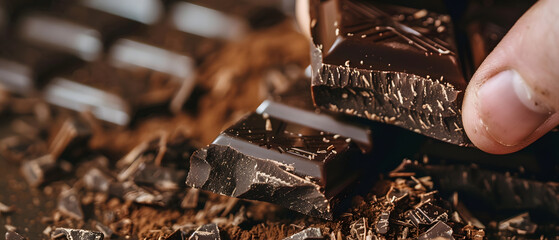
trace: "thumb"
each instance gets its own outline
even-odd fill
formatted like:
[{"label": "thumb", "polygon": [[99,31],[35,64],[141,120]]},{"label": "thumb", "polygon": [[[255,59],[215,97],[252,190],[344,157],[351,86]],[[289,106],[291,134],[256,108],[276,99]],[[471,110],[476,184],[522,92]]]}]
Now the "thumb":
[{"label": "thumb", "polygon": [[518,151],[536,140],[559,124],[559,57],[559,25],[555,24],[559,21],[559,1],[553,0],[540,0],[523,15],[479,68],[471,80],[466,91],[463,104],[463,122],[466,133],[475,145],[486,152],[502,154]]}]

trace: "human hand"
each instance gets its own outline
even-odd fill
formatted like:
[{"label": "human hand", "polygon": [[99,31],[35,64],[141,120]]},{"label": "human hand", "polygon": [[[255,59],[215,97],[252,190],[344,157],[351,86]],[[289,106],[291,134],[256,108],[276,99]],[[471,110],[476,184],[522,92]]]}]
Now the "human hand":
[{"label": "human hand", "polygon": [[518,151],[535,141],[559,124],[559,65],[559,5],[559,1],[553,0],[540,0],[523,15],[498,45],[480,66],[470,81],[463,102],[463,121],[465,130],[469,138],[478,148],[489,153],[502,154]]}]

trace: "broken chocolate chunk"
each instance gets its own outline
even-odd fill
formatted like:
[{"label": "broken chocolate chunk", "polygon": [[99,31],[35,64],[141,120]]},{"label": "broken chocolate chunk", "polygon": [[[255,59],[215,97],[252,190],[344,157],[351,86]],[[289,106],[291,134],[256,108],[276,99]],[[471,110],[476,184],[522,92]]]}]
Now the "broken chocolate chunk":
[{"label": "broken chocolate chunk", "polygon": [[389,228],[389,223],[390,211],[382,211],[375,225],[375,229],[377,233],[381,234],[385,234],[388,232]]},{"label": "broken chocolate chunk", "polygon": [[530,220],[530,216],[528,212],[527,212],[502,221],[498,223],[498,229],[501,231],[507,231],[516,233],[521,235],[532,234],[536,231],[538,225],[534,223]]},{"label": "broken chocolate chunk", "polygon": [[427,202],[416,208],[412,210],[408,211],[407,216],[415,226],[424,225],[429,225],[437,221],[441,221],[444,222],[448,221],[448,210],[447,210],[435,205],[431,202]]},{"label": "broken chocolate chunk", "polygon": [[65,214],[70,217],[79,220],[83,220],[84,216],[78,194],[77,194],[76,190],[72,189],[66,189],[61,192],[59,196],[58,205],[58,209],[64,214]]},{"label": "broken chocolate chunk", "polygon": [[22,174],[30,186],[36,187],[44,183],[52,180],[58,177],[60,173],[64,173],[64,169],[61,169],[54,158],[48,154],[41,157],[35,159],[29,160],[23,163],[20,168]]},{"label": "broken chocolate chunk", "polygon": [[64,238],[68,240],[103,240],[104,238],[103,234],[101,232],[97,232],[86,230],[80,229],[60,228],[56,228],[51,234],[51,238],[55,239],[59,239]]},{"label": "broken chocolate chunk", "polygon": [[74,157],[84,152],[88,141],[92,134],[92,130],[89,124],[79,118],[68,117],[63,119],[56,124],[54,126],[51,131],[49,139],[49,151],[51,156],[56,159],[64,154]]},{"label": "broken chocolate chunk", "polygon": [[95,224],[95,228],[103,234],[106,239],[111,239],[112,235],[114,234],[113,230],[109,227],[99,222],[96,222]]},{"label": "broken chocolate chunk", "polygon": [[317,239],[315,240],[324,239],[324,238],[319,228],[308,228],[288,237],[283,239],[284,240],[312,240]]},{"label": "broken chocolate chunk", "polygon": [[312,34],[314,45],[311,55],[312,59],[312,91],[315,104],[324,109],[388,123],[444,141],[460,145],[470,145],[463,129],[460,110],[463,93],[467,84],[462,73],[453,37],[453,29],[449,16],[421,10],[354,0],[331,1],[315,1],[311,4]]},{"label": "broken chocolate chunk", "polygon": [[217,224],[213,223],[209,224],[208,224],[200,226],[189,238],[189,240],[220,240],[220,233]]},{"label": "broken chocolate chunk", "polygon": [[419,235],[418,240],[427,240],[431,239],[448,240],[454,240],[454,238],[452,235],[453,231],[451,227],[444,223],[445,222],[438,221],[430,228],[425,232],[423,234]]},{"label": "broken chocolate chunk", "polygon": [[12,231],[7,231],[5,235],[5,239],[8,240],[24,240],[27,238],[25,238],[16,232]]},{"label": "broken chocolate chunk", "polygon": [[208,148],[197,152],[191,158],[190,170],[186,182],[189,186],[229,196],[271,202],[308,215],[332,220],[337,201],[336,197],[352,183],[360,173],[362,164],[367,161],[358,148],[349,138],[339,137],[338,135],[313,129],[305,126],[280,120],[265,114],[251,114],[223,132]]},{"label": "broken chocolate chunk", "polygon": [[361,149],[365,152],[372,150],[371,130],[367,127],[359,124],[337,119],[333,116],[317,111],[312,102],[312,97],[308,88],[311,80],[307,77],[300,77],[283,93],[274,99],[266,100],[257,108],[256,112],[260,114],[266,113],[273,117],[286,121],[295,123],[316,129],[333,133],[351,139],[358,144]]}]

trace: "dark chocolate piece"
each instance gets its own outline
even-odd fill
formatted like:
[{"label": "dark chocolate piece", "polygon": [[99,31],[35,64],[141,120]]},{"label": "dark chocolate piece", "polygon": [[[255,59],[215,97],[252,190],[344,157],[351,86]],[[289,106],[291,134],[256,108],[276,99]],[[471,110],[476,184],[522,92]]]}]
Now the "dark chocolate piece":
[{"label": "dark chocolate piece", "polygon": [[51,234],[51,238],[56,239],[58,239],[64,237],[68,240],[103,240],[104,238],[103,234],[101,232],[97,232],[81,229],[60,228],[56,228]]},{"label": "dark chocolate piece", "polygon": [[198,205],[199,193],[199,189],[193,188],[189,188],[186,193],[182,201],[181,202],[181,207],[185,209],[192,209],[197,207]]},{"label": "dark chocolate piece", "polygon": [[167,206],[173,199],[173,192],[159,192],[155,190],[138,186],[133,181],[115,182],[104,174],[98,169],[94,168],[87,172],[83,177],[85,185],[88,189],[96,191],[103,192],[122,199],[131,201],[142,204],[162,206]]},{"label": "dark chocolate piece", "polygon": [[420,235],[419,234],[418,240],[427,240],[431,239],[448,240],[454,240],[454,238],[452,235],[453,231],[451,227],[441,221],[437,221],[435,224],[424,233]]},{"label": "dark chocolate piece", "polygon": [[49,138],[49,151],[51,156],[56,159],[64,154],[68,156],[74,157],[86,151],[87,143],[92,134],[92,130],[88,123],[79,118],[69,117],[63,119],[53,126]]},{"label": "dark chocolate piece", "polygon": [[80,112],[89,111],[97,118],[113,124],[122,125],[128,124],[134,116],[135,112],[150,107],[160,106],[168,103],[180,84],[167,75],[156,77],[156,72],[120,69],[103,62],[93,62],[68,74],[54,78],[45,88],[43,95],[48,103]]},{"label": "dark chocolate piece", "polygon": [[72,218],[79,220],[83,220],[84,216],[84,214],[82,210],[80,200],[76,190],[72,189],[66,189],[61,192],[59,196],[58,203],[58,210],[59,210],[64,214]]},{"label": "dark chocolate piece", "polygon": [[501,231],[506,231],[516,233],[521,235],[532,234],[536,231],[538,225],[534,223],[530,220],[530,216],[528,212],[527,212],[502,221],[498,223],[498,229]]},{"label": "dark chocolate piece", "polygon": [[8,240],[24,240],[27,238],[25,238],[16,232],[12,231],[7,231],[5,235],[5,239]]},{"label": "dark chocolate piece", "polygon": [[312,31],[314,46],[312,50],[312,91],[315,104],[319,107],[333,111],[393,124],[443,141],[468,146],[469,142],[463,129],[460,110],[463,93],[467,84],[462,74],[453,37],[453,31],[449,16],[432,13],[428,11],[380,4],[376,5],[370,2],[351,0],[331,1],[314,1],[311,7]]},{"label": "dark chocolate piece", "polygon": [[315,240],[324,239],[320,229],[318,228],[308,228],[288,237],[283,239],[284,240],[310,240],[317,239]]},{"label": "dark chocolate piece", "polygon": [[153,164],[141,164],[136,172],[133,177],[135,183],[142,185],[147,185],[152,186],[161,191],[167,191],[176,190],[183,186],[186,178],[186,171],[163,167],[157,166]]},{"label": "dark chocolate piece", "polygon": [[185,238],[184,234],[181,230],[177,230],[172,233],[172,234],[165,238],[165,240],[184,240]]},{"label": "dark chocolate piece", "polygon": [[28,184],[33,187],[36,187],[46,182],[53,180],[60,173],[60,169],[55,159],[50,155],[44,155],[44,156],[24,162],[21,166],[21,172]]},{"label": "dark chocolate piece", "polygon": [[415,226],[425,225],[429,225],[435,222],[440,221],[444,222],[448,221],[448,212],[447,210],[435,205],[430,202],[425,203],[421,205],[421,206],[407,212],[407,216]]},{"label": "dark chocolate piece", "polygon": [[211,224],[206,224],[199,227],[189,238],[189,240],[221,240],[218,226],[214,223],[209,223]]},{"label": "dark chocolate piece", "polygon": [[39,89],[44,86],[47,80],[54,75],[66,69],[71,69],[82,62],[79,59],[69,54],[60,53],[38,47],[23,43],[21,41],[13,39],[0,39],[0,86],[10,92],[27,96],[33,95]]},{"label": "dark chocolate piece", "polygon": [[46,11],[39,11],[27,13],[20,21],[18,28],[18,35],[25,41],[72,54],[86,61],[92,61],[100,58],[104,48],[119,37],[138,28],[140,24],[123,18],[75,4],[66,4],[62,6],[56,6]]},{"label": "dark chocolate piece", "polygon": [[352,183],[360,173],[360,168],[366,159],[350,139],[334,134],[317,130],[271,117],[266,114],[250,114],[225,131],[206,149],[198,151],[191,159],[190,168],[186,183],[190,186],[229,196],[271,202],[311,216],[332,219],[332,214],[335,209],[337,195]]},{"label": "dark chocolate piece", "polygon": [[105,239],[111,239],[114,233],[112,229],[109,227],[99,222],[96,222],[95,224],[95,228],[103,234]]},{"label": "dark chocolate piece", "polygon": [[141,1],[129,0],[118,1],[104,0],[86,0],[82,3],[87,6],[98,10],[103,11],[125,18],[129,19],[146,24],[153,24],[160,20],[163,14],[163,3],[158,0],[145,0]]},{"label": "dark chocolate piece", "polygon": [[246,20],[240,17],[238,13],[233,13],[236,9],[240,9],[238,4],[235,8],[235,2],[211,1],[197,1],[177,1],[171,8],[170,18],[173,26],[178,30],[208,38],[213,38],[229,40],[238,40],[247,32],[248,28]]},{"label": "dark chocolate piece", "polygon": [[372,148],[371,133],[368,127],[347,121],[343,121],[325,113],[322,113],[313,106],[312,97],[308,89],[311,80],[307,77],[299,77],[293,85],[288,88],[285,92],[274,99],[264,101],[255,111],[260,114],[266,113],[273,117],[286,121],[310,127],[316,129],[333,133],[345,137],[350,138],[360,146],[364,152],[370,151]]},{"label": "dark chocolate piece", "polygon": [[377,233],[381,234],[385,234],[387,233],[389,229],[389,225],[390,211],[382,211],[380,214],[376,224],[375,225],[375,229]]}]

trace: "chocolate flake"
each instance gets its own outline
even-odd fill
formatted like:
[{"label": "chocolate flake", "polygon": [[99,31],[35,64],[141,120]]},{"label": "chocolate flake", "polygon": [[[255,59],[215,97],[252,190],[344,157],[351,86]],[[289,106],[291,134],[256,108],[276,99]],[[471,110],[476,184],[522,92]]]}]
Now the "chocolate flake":
[{"label": "chocolate flake", "polygon": [[423,234],[419,235],[418,240],[427,240],[431,239],[446,240],[454,240],[454,238],[452,235],[453,231],[451,227],[450,227],[446,224],[444,222],[438,221],[430,228],[425,232]]},{"label": "chocolate flake", "polygon": [[81,206],[80,202],[79,197],[75,189],[71,188],[62,191],[59,196],[58,205],[58,209],[64,214],[72,218],[79,220],[83,220],[84,216]]},{"label": "chocolate flake", "polygon": [[288,237],[281,240],[305,240],[320,239],[324,239],[324,238],[319,228],[308,228]]},{"label": "chocolate flake", "polygon": [[209,224],[203,225],[198,228],[189,238],[189,240],[220,240],[220,232],[218,227],[216,223],[211,223]]},{"label": "chocolate flake", "polygon": [[96,232],[87,230],[80,229],[60,228],[56,228],[51,234],[51,238],[55,239],[59,239],[63,237],[64,237],[68,240],[102,240],[104,239],[104,235],[100,232]]}]

